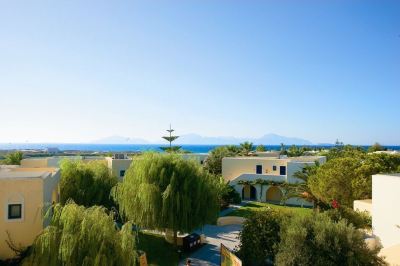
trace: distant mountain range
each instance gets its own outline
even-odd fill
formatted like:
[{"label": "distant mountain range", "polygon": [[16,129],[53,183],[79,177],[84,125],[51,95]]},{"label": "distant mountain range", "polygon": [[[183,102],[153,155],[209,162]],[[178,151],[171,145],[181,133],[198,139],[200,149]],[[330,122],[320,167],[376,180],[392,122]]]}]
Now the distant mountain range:
[{"label": "distant mountain range", "polygon": [[[175,142],[175,144],[189,144],[208,145],[206,144],[215,145],[238,144],[247,141],[253,142],[253,144],[276,145],[280,145],[282,142],[286,145],[314,145],[311,141],[295,137],[288,137],[275,134],[267,134],[259,138],[240,138],[225,136],[215,137],[211,137],[203,136],[196,134],[185,134],[180,136]],[[131,138],[119,136],[112,136],[105,138],[101,139],[91,142],[97,144],[141,144],[162,143],[162,140],[155,142],[150,142],[150,141],[138,138]]]},{"label": "distant mountain range", "polygon": [[307,140],[299,138],[293,137],[287,137],[275,134],[267,134],[259,138],[246,138],[224,137],[206,137],[195,134],[187,134],[179,137],[176,141],[177,144],[211,144],[215,145],[234,144],[238,144],[247,141],[253,142],[253,144],[276,145],[280,145],[282,142],[286,145],[296,144],[297,145],[312,145],[313,143]]}]

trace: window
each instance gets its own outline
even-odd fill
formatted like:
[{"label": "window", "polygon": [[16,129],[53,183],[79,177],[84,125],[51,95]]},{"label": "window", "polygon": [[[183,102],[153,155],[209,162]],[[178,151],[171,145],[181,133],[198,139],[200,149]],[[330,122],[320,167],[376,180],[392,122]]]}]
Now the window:
[{"label": "window", "polygon": [[262,174],[262,165],[256,165],[256,174]]},{"label": "window", "polygon": [[125,174],[125,170],[121,170],[120,173],[120,177],[123,177]]},{"label": "window", "polygon": [[286,175],[286,166],[280,166],[280,175]]},{"label": "window", "polygon": [[278,168],[274,165],[273,167],[273,171],[276,171],[277,169]]},{"label": "window", "polygon": [[8,218],[9,220],[16,219],[21,219],[22,217],[22,204],[9,204],[8,207]]}]

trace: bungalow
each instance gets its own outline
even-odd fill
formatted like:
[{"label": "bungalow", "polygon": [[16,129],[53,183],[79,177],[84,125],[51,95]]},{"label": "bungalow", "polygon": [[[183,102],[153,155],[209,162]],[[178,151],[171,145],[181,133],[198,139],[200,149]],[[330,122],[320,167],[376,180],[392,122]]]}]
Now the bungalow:
[{"label": "bungalow", "polygon": [[120,180],[122,180],[124,175],[126,171],[129,167],[133,160],[125,154],[121,153],[116,153],[112,157],[90,156],[58,156],[39,158],[29,158],[21,160],[21,167],[30,167],[34,168],[39,167],[59,167],[60,163],[63,159],[76,160],[82,160],[83,162],[98,161],[104,161],[107,165],[111,172]]},{"label": "bungalow", "polygon": [[49,221],[44,215],[52,204],[59,201],[59,186],[60,172],[58,168],[43,167],[37,168],[28,168],[16,166],[0,166],[0,260],[14,257],[15,254],[9,245],[19,248],[27,247],[32,244],[36,236],[48,225]]},{"label": "bungalow", "polygon": [[[277,185],[281,183],[298,183],[303,181],[293,176],[295,173],[302,170],[307,165],[314,165],[317,161],[320,165],[326,162],[326,157],[320,156],[282,157],[284,156],[266,157],[227,157],[222,159],[222,175],[225,181],[229,181],[242,196],[246,200],[256,200],[266,202],[273,202],[277,203],[282,201],[284,190]],[[295,198],[293,198],[286,201],[287,204],[298,205],[311,205],[311,203]],[[264,181],[257,184],[256,180],[259,181]]]}]

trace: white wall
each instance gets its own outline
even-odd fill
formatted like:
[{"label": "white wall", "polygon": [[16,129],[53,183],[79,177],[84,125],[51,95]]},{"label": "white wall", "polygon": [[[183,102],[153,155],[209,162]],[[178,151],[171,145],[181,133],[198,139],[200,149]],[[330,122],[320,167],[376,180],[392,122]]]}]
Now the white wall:
[{"label": "white wall", "polygon": [[395,175],[373,175],[372,178],[372,221],[373,231],[380,239],[383,247],[388,247],[400,243],[400,208],[399,204],[400,202],[400,174]]}]

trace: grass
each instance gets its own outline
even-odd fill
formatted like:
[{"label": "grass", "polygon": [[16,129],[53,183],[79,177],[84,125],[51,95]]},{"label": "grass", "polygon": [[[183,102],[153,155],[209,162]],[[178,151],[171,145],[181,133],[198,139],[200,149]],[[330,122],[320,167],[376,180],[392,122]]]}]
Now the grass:
[{"label": "grass", "polygon": [[298,215],[303,216],[308,215],[312,213],[312,209],[308,208],[291,206],[286,206],[268,203],[258,202],[251,202],[246,205],[227,214],[224,216],[237,216],[247,218],[259,211],[261,211],[268,207],[277,210],[285,212],[290,212],[295,215]]},{"label": "grass", "polygon": [[146,232],[139,232],[139,241],[138,248],[146,252],[147,261],[149,266],[174,266],[178,265],[179,261],[179,256],[175,248],[170,244],[165,241],[164,236],[157,234]]}]

